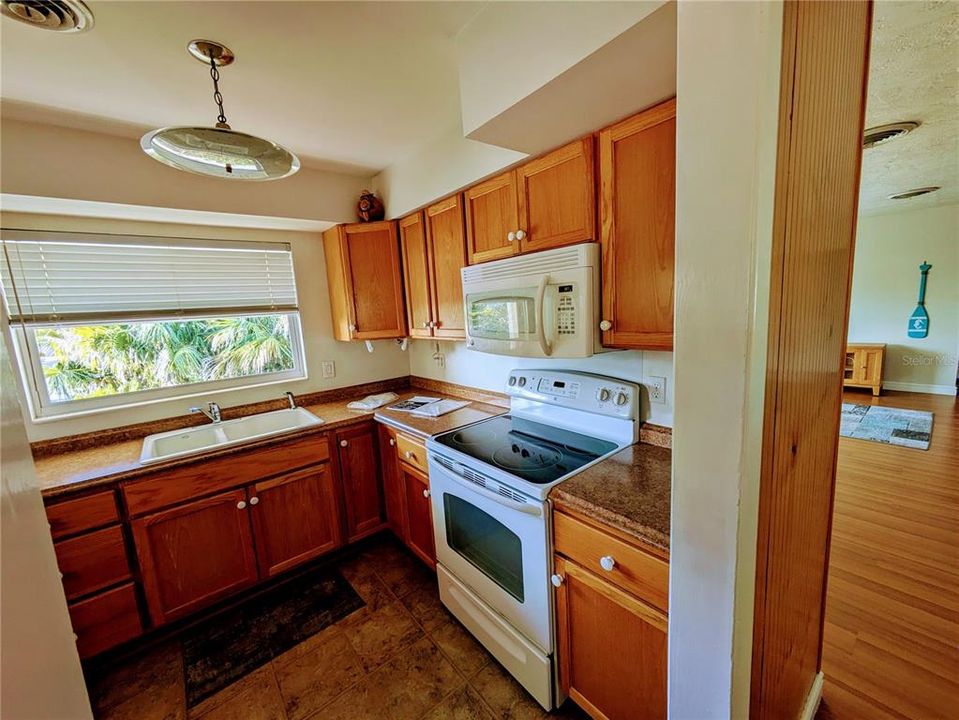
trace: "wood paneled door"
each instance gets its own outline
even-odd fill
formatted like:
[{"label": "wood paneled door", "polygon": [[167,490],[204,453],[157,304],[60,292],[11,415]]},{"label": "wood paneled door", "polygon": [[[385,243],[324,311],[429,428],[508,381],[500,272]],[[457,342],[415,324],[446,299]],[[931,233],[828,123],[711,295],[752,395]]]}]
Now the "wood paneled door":
[{"label": "wood paneled door", "polygon": [[342,543],[337,500],[329,464],[325,464],[257,483],[250,487],[248,503],[256,537],[256,548],[261,578],[270,577],[334,549]]},{"label": "wood paneled door", "polygon": [[594,237],[595,223],[593,138],[588,136],[551,152],[516,169],[519,210],[519,227],[524,233],[519,250],[524,253],[543,250],[571,244],[591,241]]},{"label": "wood paneled door", "polygon": [[562,580],[556,591],[558,657],[562,689],[595,718],[611,720],[662,720],[666,718],[667,676],[667,619],[665,615],[562,557],[555,556],[555,573]]},{"label": "wood paneled door", "polygon": [[425,562],[431,567],[435,569],[436,562],[429,480],[427,475],[401,462],[399,466],[405,486],[408,523],[408,546]]},{"label": "wood paneled door", "polygon": [[609,347],[663,350],[671,350],[673,342],[674,249],[675,243],[675,171],[676,101],[672,99],[601,131],[599,135],[602,265],[602,316],[604,324],[603,344]]},{"label": "wood paneled door", "polygon": [[336,431],[340,471],[344,492],[347,523],[347,540],[353,541],[379,530],[385,523],[385,511],[380,470],[376,423],[370,422]]},{"label": "wood paneled door", "polygon": [[430,270],[429,253],[424,214],[420,210],[398,221],[402,256],[407,315],[407,325],[409,336],[416,338],[428,338],[432,336],[433,314],[430,281]]},{"label": "wood paneled door", "polygon": [[464,224],[463,200],[461,195],[455,195],[427,208],[425,212],[429,245],[430,291],[433,324],[432,333],[435,338],[465,339],[466,327],[461,275],[461,269],[468,264]]},{"label": "wood paneled door", "polygon": [[189,613],[256,582],[258,578],[246,490],[239,489],[187,503],[137,519],[131,523],[140,564],[145,594],[153,624],[159,625]]},{"label": "wood paneled door", "polygon": [[404,479],[398,467],[399,463],[397,456],[395,431],[383,424],[377,423],[378,427],[380,456],[384,491],[384,501],[388,522],[393,532],[404,542],[408,542],[408,526],[406,506],[406,493]]},{"label": "wood paneled door", "polygon": [[[516,177],[514,171],[509,171],[471,187],[463,193],[466,217],[467,248],[469,263],[473,264],[508,257],[519,251],[515,239],[515,233],[519,228]],[[514,239],[510,240],[510,233],[514,233]]]},{"label": "wood paneled door", "polygon": [[390,221],[341,225],[324,232],[324,247],[330,293],[334,335],[337,340],[366,340],[405,337],[407,333],[400,254],[395,222]]}]

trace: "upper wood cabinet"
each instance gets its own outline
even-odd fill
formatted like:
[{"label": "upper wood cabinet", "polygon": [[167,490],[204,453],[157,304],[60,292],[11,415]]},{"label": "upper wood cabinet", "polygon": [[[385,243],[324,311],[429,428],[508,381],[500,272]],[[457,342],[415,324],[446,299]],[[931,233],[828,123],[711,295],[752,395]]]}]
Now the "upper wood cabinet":
[{"label": "upper wood cabinet", "polygon": [[468,256],[470,264],[592,240],[595,228],[593,137],[585,137],[464,191],[465,200]]},{"label": "upper wood cabinet", "polygon": [[674,238],[675,222],[675,102],[674,98],[602,131],[599,135],[602,264],[602,316],[604,324],[603,344],[610,347],[663,350],[671,350],[673,345]]},{"label": "upper wood cabinet", "polygon": [[424,211],[414,213],[399,221],[405,283],[409,333],[411,337],[458,339],[465,339],[465,321],[460,270],[467,264],[462,196],[455,195],[431,206]]},{"label": "upper wood cabinet", "polygon": [[347,540],[352,541],[371,534],[385,525],[385,512],[379,458],[376,423],[370,422],[337,431],[336,436],[341,479],[344,493],[347,522]]},{"label": "upper wood cabinet", "polygon": [[406,337],[407,333],[404,305],[401,263],[395,223],[391,221],[340,225],[323,232],[334,336],[339,341]]}]

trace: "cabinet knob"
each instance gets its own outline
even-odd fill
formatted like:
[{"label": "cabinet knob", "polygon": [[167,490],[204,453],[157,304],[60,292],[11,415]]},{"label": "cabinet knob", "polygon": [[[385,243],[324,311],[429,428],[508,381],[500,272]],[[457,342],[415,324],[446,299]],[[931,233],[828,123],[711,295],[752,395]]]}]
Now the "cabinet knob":
[{"label": "cabinet knob", "polygon": [[607,320],[602,320],[599,326],[602,331],[607,331],[611,330],[612,326],[611,322]]},{"label": "cabinet knob", "polygon": [[339,442],[340,447],[347,447],[349,443],[348,442],[346,439],[340,440],[340,444]]},{"label": "cabinet knob", "polygon": [[424,489],[423,492],[423,497],[425,498],[429,498],[430,496],[430,492],[428,489]]},{"label": "cabinet knob", "polygon": [[523,240],[527,237],[527,233],[521,229],[516,231],[515,236],[516,240],[522,241]]},{"label": "cabinet knob", "polygon": [[414,453],[411,451],[406,451],[405,453],[405,457],[408,459],[412,459],[414,457]]},{"label": "cabinet knob", "polygon": [[241,510],[245,509],[247,506],[247,502],[242,500],[237,503],[237,508]]},{"label": "cabinet knob", "polygon": [[561,586],[564,580],[562,576],[557,574],[553,574],[550,579],[553,586],[557,588]]},{"label": "cabinet knob", "polygon": [[396,442],[394,437],[393,439],[392,436],[389,440],[389,445],[391,446],[395,446]]},{"label": "cabinet knob", "polygon": [[260,502],[259,501],[258,497],[254,496],[249,499],[249,504],[252,506],[256,505]]},{"label": "cabinet knob", "polygon": [[513,231],[510,231],[507,236],[508,242],[512,243],[513,242],[517,239],[517,233]]},{"label": "cabinet knob", "polygon": [[615,559],[611,556],[607,555],[600,558],[599,564],[605,571],[610,572],[614,569],[615,565]]},{"label": "cabinet knob", "polygon": [[351,333],[356,331],[357,330],[357,326],[354,324],[350,324],[348,327],[348,328]]},{"label": "cabinet knob", "polygon": [[424,321],[423,324],[422,323],[424,329],[426,329],[430,327],[430,323],[428,321]]}]

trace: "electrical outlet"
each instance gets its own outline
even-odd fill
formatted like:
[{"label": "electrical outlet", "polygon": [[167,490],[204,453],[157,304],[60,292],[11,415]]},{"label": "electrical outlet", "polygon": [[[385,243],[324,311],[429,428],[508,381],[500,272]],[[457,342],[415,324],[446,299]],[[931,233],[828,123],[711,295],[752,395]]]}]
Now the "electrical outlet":
[{"label": "electrical outlet", "polygon": [[437,367],[441,369],[445,368],[445,354],[441,353],[436,353],[433,357],[436,363]]},{"label": "electrical outlet", "polygon": [[646,387],[648,392],[650,403],[666,404],[666,377],[651,376],[644,379],[643,383]]},{"label": "electrical outlet", "polygon": [[334,361],[321,361],[321,367],[322,377],[326,379],[331,379],[335,377],[335,365]]}]

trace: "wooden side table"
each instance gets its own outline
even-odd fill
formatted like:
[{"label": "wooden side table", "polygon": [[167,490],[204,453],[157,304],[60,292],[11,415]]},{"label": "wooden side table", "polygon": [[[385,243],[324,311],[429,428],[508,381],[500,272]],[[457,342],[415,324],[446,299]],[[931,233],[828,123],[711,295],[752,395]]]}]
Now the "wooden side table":
[{"label": "wooden side table", "polygon": [[846,351],[844,367],[843,382],[844,387],[850,387],[871,388],[873,396],[879,396],[881,392],[884,366],[885,344],[877,343],[848,344]]}]

